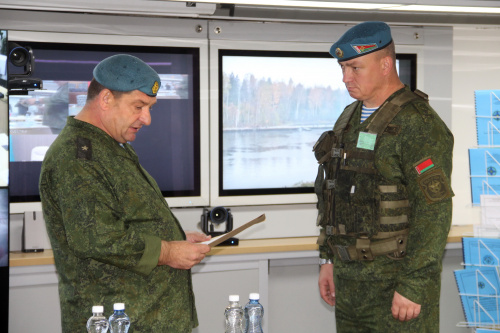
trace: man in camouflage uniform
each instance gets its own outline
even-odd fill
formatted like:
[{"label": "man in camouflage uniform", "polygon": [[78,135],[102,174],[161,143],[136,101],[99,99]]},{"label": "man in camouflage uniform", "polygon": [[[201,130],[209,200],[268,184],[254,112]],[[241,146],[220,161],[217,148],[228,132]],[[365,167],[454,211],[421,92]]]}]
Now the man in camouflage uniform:
[{"label": "man in camouflage uniform", "polygon": [[[313,149],[320,165],[315,187],[318,198],[318,221],[322,228],[319,239],[321,268],[318,282],[321,296],[330,305],[335,305],[337,332],[423,333],[439,331],[439,305],[442,259],[451,222],[452,205],[450,181],[452,166],[453,135],[427,102],[426,95],[419,91],[413,92],[399,80],[395,65],[395,50],[389,26],[382,22],[364,22],[350,29],[332,46],[330,53],[338,60],[343,72],[343,80],[351,96],[358,100],[347,107],[337,121],[333,130],[324,133]],[[362,110],[367,113],[374,112],[362,122]]]},{"label": "man in camouflage uniform", "polygon": [[104,60],[96,66],[85,106],[76,117],[69,117],[66,126],[47,152],[42,168],[40,186],[43,211],[54,254],[58,276],[63,332],[87,332],[85,327],[93,305],[103,305],[106,312],[111,314],[114,302],[122,302],[126,304],[133,332],[189,332],[198,325],[193,293],[190,268],[201,261],[210,249],[208,245],[196,243],[208,239],[203,233],[185,233],[171,211],[155,181],[141,166],[133,149],[127,142],[134,140],[139,129],[151,123],[150,109],[155,102],[160,80],[158,74],[140,59],[127,55],[115,55]]}]

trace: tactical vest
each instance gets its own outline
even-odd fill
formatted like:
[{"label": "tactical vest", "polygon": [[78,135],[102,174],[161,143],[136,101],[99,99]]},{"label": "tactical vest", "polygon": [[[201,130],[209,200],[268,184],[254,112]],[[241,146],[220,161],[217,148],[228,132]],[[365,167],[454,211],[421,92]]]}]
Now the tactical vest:
[{"label": "tactical vest", "polygon": [[[352,103],[338,119],[333,130],[324,132],[314,146],[313,150],[319,163],[318,174],[315,183],[315,191],[318,198],[318,225],[323,227],[317,244],[324,245],[326,240],[332,254],[344,261],[357,260],[371,260],[380,255],[386,255],[394,259],[399,259],[405,256],[409,225],[408,218],[410,210],[406,186],[399,183],[391,183],[382,176],[375,167],[375,154],[380,137],[385,133],[397,135],[399,128],[390,124],[404,105],[416,99],[427,99],[427,95],[419,91],[413,92],[406,90],[387,101],[374,113],[365,129],[363,134],[375,138],[371,149],[358,148],[359,131],[350,130],[353,113],[361,108],[361,102]],[[340,237],[356,238],[355,244],[344,246],[335,241]]]}]

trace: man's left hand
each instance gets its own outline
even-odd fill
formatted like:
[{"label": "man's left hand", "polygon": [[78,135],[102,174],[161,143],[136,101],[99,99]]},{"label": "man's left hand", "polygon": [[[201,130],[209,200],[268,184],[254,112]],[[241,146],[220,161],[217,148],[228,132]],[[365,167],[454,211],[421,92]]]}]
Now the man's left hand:
[{"label": "man's left hand", "polygon": [[391,311],[394,318],[400,321],[408,321],[412,319],[417,318],[420,313],[421,305],[413,302],[401,295],[395,291],[392,303]]}]

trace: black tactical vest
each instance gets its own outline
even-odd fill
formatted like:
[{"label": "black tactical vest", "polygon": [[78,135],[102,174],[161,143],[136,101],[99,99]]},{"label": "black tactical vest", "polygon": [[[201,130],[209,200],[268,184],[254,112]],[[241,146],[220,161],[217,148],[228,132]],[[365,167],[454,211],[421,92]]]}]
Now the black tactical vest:
[{"label": "black tactical vest", "polygon": [[[410,211],[407,190],[403,184],[390,182],[381,175],[374,166],[377,143],[383,134],[398,135],[399,127],[389,124],[404,105],[416,99],[427,99],[426,95],[419,91],[413,92],[406,90],[385,103],[372,115],[362,134],[357,129],[360,120],[352,115],[360,113],[362,102],[353,103],[344,111],[337,121],[332,131],[324,132],[316,143],[313,149],[319,164],[318,173],[315,183],[315,191],[318,197],[318,224],[323,228],[317,244],[323,244],[326,239],[333,254],[338,256],[341,260],[370,260],[379,255],[388,255],[393,258],[400,258],[405,255],[408,226],[408,218]],[[335,243],[336,236],[356,238],[356,245],[344,246]],[[360,137],[370,137],[371,148],[360,144]]]}]

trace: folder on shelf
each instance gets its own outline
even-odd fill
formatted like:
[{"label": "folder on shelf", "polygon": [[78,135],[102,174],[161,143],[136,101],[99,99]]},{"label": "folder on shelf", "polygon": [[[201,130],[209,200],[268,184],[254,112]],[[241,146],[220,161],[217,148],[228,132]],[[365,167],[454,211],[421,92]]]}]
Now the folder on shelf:
[{"label": "folder on shelf", "polygon": [[486,327],[500,324],[499,292],[500,286],[497,267],[480,267],[473,269],[455,270],[455,275],[456,281],[466,320],[469,326],[479,326]]},{"label": "folder on shelf", "polygon": [[471,186],[472,202],[476,205],[480,204],[480,199],[481,195],[500,195],[500,147],[489,147],[487,148],[473,148],[469,149],[470,174],[471,180]]},{"label": "folder on shelf", "polygon": [[500,90],[477,90],[474,92],[475,96],[476,126],[477,126],[477,137],[478,145],[495,146],[500,145]]},{"label": "folder on shelf", "polygon": [[500,239],[496,238],[463,237],[462,240],[463,257],[466,270],[467,269],[476,269],[476,266],[487,267],[495,267],[500,266]]}]

